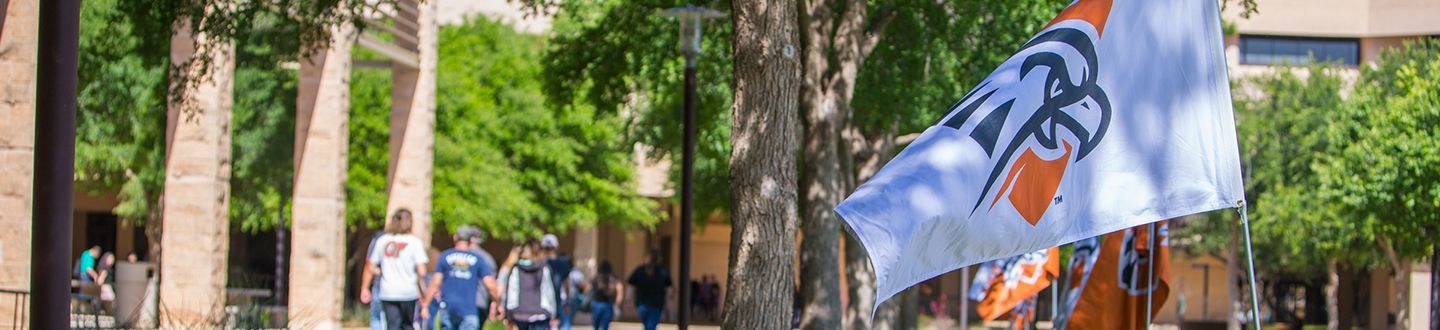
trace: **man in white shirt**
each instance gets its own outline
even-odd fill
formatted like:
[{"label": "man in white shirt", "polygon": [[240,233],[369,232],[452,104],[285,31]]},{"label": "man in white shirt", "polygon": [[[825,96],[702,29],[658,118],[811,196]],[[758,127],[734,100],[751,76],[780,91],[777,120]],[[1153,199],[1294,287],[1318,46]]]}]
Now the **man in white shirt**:
[{"label": "man in white shirt", "polygon": [[[369,253],[367,266],[362,278],[360,297],[362,303],[368,303],[372,298],[380,300],[387,328],[392,330],[407,329],[414,329],[414,318],[417,302],[422,295],[423,279],[426,273],[426,265],[429,260],[423,241],[411,233],[413,217],[408,209],[400,208],[392,217],[385,229],[385,234],[376,240],[374,249]],[[380,275],[380,287],[377,297],[372,297],[369,288],[376,274]]]}]

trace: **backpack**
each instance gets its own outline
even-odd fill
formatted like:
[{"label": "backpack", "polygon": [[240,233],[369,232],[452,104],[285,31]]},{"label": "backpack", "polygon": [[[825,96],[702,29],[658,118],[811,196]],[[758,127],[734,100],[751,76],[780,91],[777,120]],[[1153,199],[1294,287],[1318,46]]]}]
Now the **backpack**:
[{"label": "backpack", "polygon": [[512,267],[506,280],[505,301],[505,308],[510,319],[519,322],[534,322],[547,320],[556,315],[558,305],[556,299],[556,289],[554,283],[551,279],[551,271],[543,262],[528,265]]},{"label": "backpack", "polygon": [[594,301],[608,303],[614,303],[616,295],[616,287],[615,283],[616,279],[612,276],[596,276],[592,281],[592,288],[591,300]]}]

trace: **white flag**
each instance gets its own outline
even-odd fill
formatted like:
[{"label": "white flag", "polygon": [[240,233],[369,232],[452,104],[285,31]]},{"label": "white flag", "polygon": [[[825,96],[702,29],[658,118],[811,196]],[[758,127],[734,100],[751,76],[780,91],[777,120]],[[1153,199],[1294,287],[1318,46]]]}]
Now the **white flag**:
[{"label": "white flag", "polygon": [[877,276],[878,304],[911,285],[961,267],[1072,242],[1164,219],[1235,206],[1244,198],[1217,0],[1080,0],[1070,5],[944,116],[836,208],[869,252]]}]

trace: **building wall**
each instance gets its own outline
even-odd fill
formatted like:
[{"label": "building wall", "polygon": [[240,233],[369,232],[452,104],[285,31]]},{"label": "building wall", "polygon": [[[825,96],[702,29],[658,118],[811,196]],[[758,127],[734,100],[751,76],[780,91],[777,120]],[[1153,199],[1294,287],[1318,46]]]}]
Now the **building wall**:
[{"label": "building wall", "polygon": [[1440,16],[1440,2],[1425,0],[1257,0],[1258,13],[1248,18],[1241,18],[1237,5],[1229,5],[1224,15],[1227,22],[1232,22],[1243,33],[1267,35],[1317,37],[1377,37],[1431,35],[1440,34],[1440,20],[1433,19]]},{"label": "building wall", "polygon": [[[1213,321],[1224,322],[1228,316],[1229,300],[1226,279],[1228,273],[1225,261],[1213,256],[1190,256],[1173,252],[1170,271],[1171,276],[1169,284],[1170,293],[1156,319],[1156,323],[1178,323],[1182,321]],[[1180,308],[1182,298],[1184,302],[1184,309]]]}]

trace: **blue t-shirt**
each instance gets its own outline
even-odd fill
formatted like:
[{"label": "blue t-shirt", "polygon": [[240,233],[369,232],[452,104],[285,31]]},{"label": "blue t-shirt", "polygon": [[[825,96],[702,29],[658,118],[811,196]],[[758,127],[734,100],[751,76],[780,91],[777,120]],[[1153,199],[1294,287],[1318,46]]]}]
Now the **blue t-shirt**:
[{"label": "blue t-shirt", "polygon": [[441,297],[447,311],[456,315],[473,315],[477,310],[476,293],[484,277],[494,275],[494,271],[486,264],[480,256],[472,252],[463,250],[450,249],[443,252],[439,257],[435,271],[442,274],[444,278],[440,288]]}]

